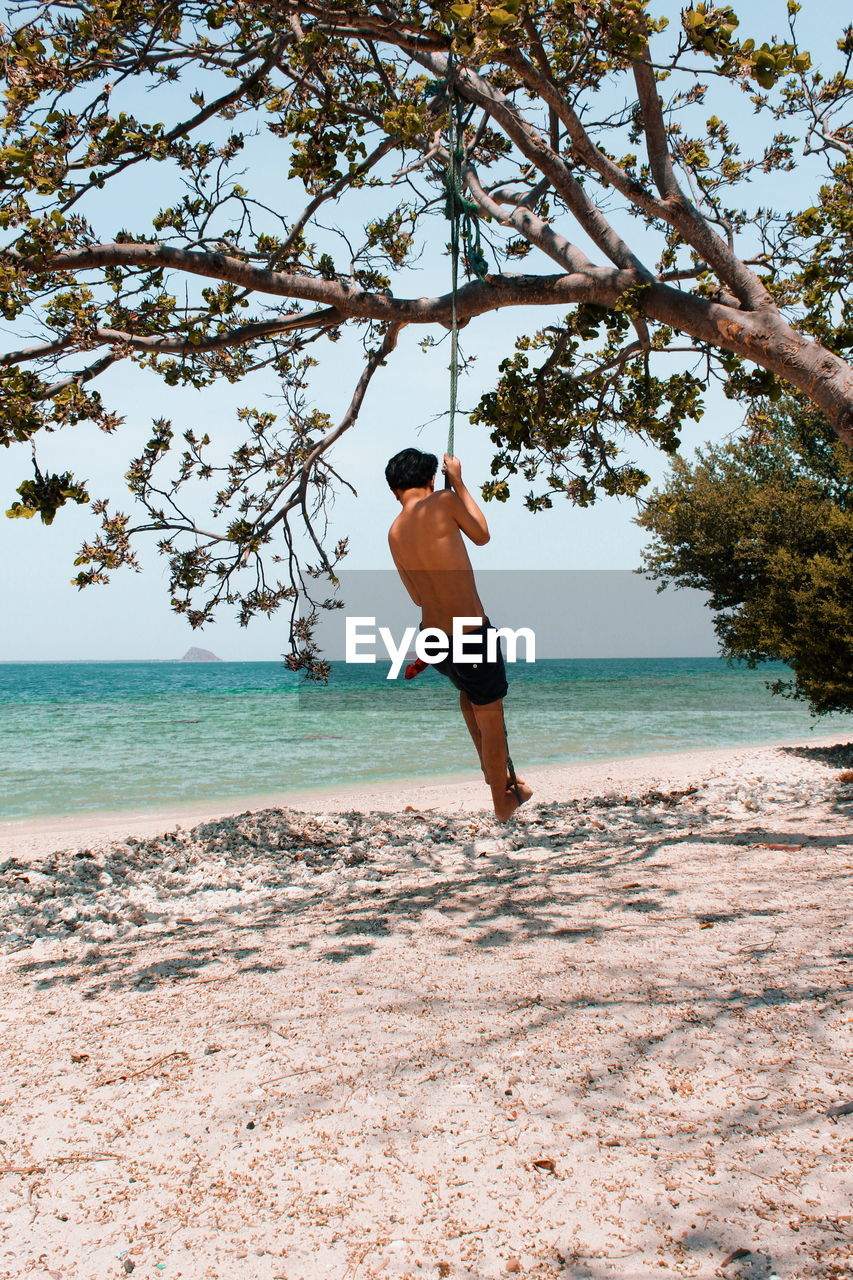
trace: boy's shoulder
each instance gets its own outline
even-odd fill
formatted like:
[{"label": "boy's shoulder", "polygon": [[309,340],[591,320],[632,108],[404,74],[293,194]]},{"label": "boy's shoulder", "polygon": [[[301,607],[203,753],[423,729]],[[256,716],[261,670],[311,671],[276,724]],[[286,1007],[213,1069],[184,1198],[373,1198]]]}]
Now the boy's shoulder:
[{"label": "boy's shoulder", "polygon": [[454,516],[459,502],[457,495],[450,489],[443,488],[434,492],[426,499],[424,504],[431,517],[439,521],[445,521],[450,520],[455,523],[459,523]]},{"label": "boy's shoulder", "polygon": [[434,491],[426,501],[438,505],[451,505],[458,500],[457,496],[452,489],[441,488]]},{"label": "boy's shoulder", "polygon": [[414,510],[409,512],[401,511],[396,515],[389,528],[389,537],[394,533],[399,533],[409,526],[412,516],[419,512],[426,512],[437,515],[442,512],[450,511],[458,500],[457,496],[450,489],[441,489],[434,492],[419,502]]}]

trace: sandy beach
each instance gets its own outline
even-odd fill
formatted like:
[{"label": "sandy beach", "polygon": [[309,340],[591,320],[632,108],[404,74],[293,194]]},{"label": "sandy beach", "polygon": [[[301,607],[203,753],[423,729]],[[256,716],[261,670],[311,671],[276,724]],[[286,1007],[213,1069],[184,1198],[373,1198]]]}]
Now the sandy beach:
[{"label": "sandy beach", "polygon": [[853,743],[814,738],[782,746],[657,756],[526,771],[536,799],[504,828],[489,819],[482,781],[439,782],[282,798],[277,805],[233,815],[198,811],[9,824],[1,827],[0,1274],[11,1277],[177,1276],[269,1280],[527,1276],[598,1280],[655,1280],[679,1275],[748,1280],[851,1277],[853,1079],[849,995]]}]

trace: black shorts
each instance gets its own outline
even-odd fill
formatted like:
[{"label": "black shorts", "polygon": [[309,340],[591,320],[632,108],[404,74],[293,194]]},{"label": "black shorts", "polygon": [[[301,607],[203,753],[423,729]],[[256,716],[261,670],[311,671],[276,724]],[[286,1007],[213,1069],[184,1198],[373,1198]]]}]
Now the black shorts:
[{"label": "black shorts", "polygon": [[465,693],[473,704],[483,706],[504,698],[508,690],[501,638],[497,637],[495,661],[489,662],[486,658],[486,634],[493,627],[488,618],[480,625],[464,632],[466,653],[476,656],[477,660],[473,662],[453,663],[451,654],[438,662],[429,665],[449,679],[456,688]]}]

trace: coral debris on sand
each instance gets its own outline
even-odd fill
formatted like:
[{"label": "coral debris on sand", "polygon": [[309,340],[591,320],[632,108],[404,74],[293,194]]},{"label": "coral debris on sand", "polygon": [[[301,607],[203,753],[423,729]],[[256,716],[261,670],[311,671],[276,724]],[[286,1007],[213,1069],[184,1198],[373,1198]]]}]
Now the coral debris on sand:
[{"label": "coral debris on sand", "polygon": [[413,863],[426,854],[433,858],[532,847],[607,847],[614,838],[622,842],[728,822],[757,814],[794,810],[852,792],[832,771],[853,757],[851,747],[820,752],[819,761],[793,769],[785,757],[770,766],[707,778],[684,788],[648,788],[629,795],[620,791],[523,809],[508,828],[494,826],[487,815],[451,817],[439,812],[362,812],[311,814],[285,809],[268,809],[205,822],[190,829],[177,828],[148,839],[134,839],[59,852],[36,859],[11,856],[0,861],[0,947],[19,948],[40,939],[97,944],[132,935],[142,924],[172,927],[178,917],[189,922],[234,909],[244,916],[258,906],[268,911],[279,895],[284,901],[314,898],[359,881],[364,865]]}]

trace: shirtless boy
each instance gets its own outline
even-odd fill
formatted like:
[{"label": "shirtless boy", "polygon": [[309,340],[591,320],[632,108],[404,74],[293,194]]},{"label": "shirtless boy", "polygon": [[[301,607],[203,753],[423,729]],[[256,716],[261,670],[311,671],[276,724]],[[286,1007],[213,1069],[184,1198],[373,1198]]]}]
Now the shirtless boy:
[{"label": "shirtless boy", "polygon": [[513,788],[508,771],[502,700],[508,689],[500,645],[494,662],[486,661],[486,631],[490,624],[479,597],[463,534],[479,547],[490,540],[486,519],[462,481],[460,460],[445,453],[442,468],[452,487],[435,492],[436,456],[407,448],[390,460],[384,474],[402,509],[389,530],[389,544],[394,563],[410,596],[421,611],[421,628],[437,628],[452,637],[454,617],[480,620],[464,627],[473,637],[465,642],[466,650],[479,656],[474,634],[482,641],[482,660],[454,664],[452,654],[433,665],[459,689],[460,708],[479,757],[498,820],[505,821],[532,795],[532,790],[518,777]]}]

